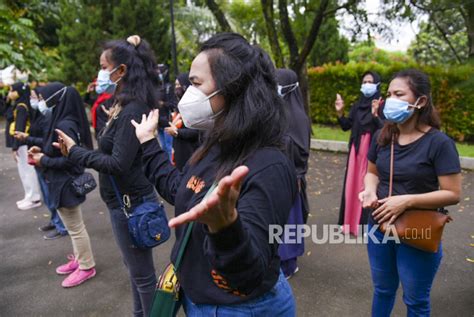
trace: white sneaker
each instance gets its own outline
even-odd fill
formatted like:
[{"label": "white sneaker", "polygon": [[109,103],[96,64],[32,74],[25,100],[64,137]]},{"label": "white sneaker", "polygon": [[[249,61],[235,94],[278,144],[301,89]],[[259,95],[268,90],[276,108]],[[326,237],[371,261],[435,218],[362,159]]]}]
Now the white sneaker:
[{"label": "white sneaker", "polygon": [[26,201],[25,203],[17,205],[18,209],[23,210],[27,210],[31,209],[36,208],[42,205],[41,201]]},{"label": "white sneaker", "polygon": [[24,204],[29,201],[25,198],[24,198],[21,200],[16,202],[17,206]]}]

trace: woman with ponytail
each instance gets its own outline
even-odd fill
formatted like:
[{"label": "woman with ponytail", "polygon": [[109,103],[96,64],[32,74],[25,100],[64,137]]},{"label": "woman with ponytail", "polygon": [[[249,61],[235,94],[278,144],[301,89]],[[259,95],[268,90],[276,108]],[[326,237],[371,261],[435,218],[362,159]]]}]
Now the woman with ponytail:
[{"label": "woman with ponytail", "polygon": [[112,182],[112,178],[116,184],[121,195],[129,195],[131,203],[131,209],[145,201],[157,201],[158,197],[152,185],[145,176],[142,170],[142,150],[135,134],[134,127],[130,124],[130,120],[138,120],[152,109],[157,108],[157,94],[159,81],[154,55],[148,43],[135,34],[124,40],[116,40],[105,43],[100,59],[100,70],[97,79],[97,87],[100,91],[113,94],[114,105],[109,120],[98,139],[98,150],[92,151],[78,145],[67,135],[58,130],[60,141],[63,145],[63,149],[68,158],[78,164],[98,171],[101,197],[109,209],[113,232],[129,273],[134,303],[133,312],[134,316],[149,316],[156,280],[153,258],[152,249],[141,249],[134,246],[129,233],[128,220],[124,213],[118,200]]}]

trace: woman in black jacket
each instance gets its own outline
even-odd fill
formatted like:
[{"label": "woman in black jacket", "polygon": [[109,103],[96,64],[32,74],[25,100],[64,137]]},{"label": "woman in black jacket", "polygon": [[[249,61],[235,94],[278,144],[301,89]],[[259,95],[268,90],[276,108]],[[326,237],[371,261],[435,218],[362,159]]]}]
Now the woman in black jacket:
[{"label": "woman in black jacket", "polygon": [[76,286],[95,276],[96,272],[89,236],[82,218],[81,204],[85,201],[85,196],[76,194],[72,185],[73,179],[84,173],[84,168],[76,164],[71,160],[62,156],[60,151],[52,145],[57,139],[56,129],[61,129],[73,137],[76,142],[92,149],[92,141],[89,126],[81,97],[74,87],[64,87],[52,96],[45,100],[40,100],[39,109],[46,109],[44,113],[51,112],[51,119],[48,129],[48,134],[43,140],[43,145],[41,149],[35,145],[29,151],[36,166],[42,167],[44,176],[49,190],[51,205],[56,208],[71,238],[74,252],[74,256],[68,256],[69,261],[65,264],[58,267],[55,271],[61,275],[70,275],[61,283],[64,288]]},{"label": "woman in black jacket", "polygon": [[[195,153],[182,172],[172,166],[154,136],[157,126],[158,112],[154,111],[139,124],[134,121],[137,136],[142,144],[145,173],[155,186],[162,197],[175,206],[176,217],[170,221],[170,227],[176,227],[176,240],[171,257],[174,263],[187,227],[185,223],[195,221],[180,267],[177,273],[184,296],[183,301],[187,316],[207,316],[215,314],[216,310],[227,316],[295,316],[295,306],[291,288],[281,272],[277,242],[269,242],[272,225],[284,225],[297,192],[296,178],[293,166],[282,151],[283,137],[286,130],[285,106],[276,91],[275,70],[270,58],[261,48],[251,45],[240,35],[233,33],[222,33],[214,36],[204,43],[199,54],[193,61],[189,76],[192,85],[187,89],[178,106],[184,122],[188,128],[206,130],[207,134],[202,145]],[[216,181],[219,185],[204,202],[204,196]]]},{"label": "woman in black jacket", "polygon": [[109,210],[114,235],[121,252],[130,276],[134,303],[134,316],[148,316],[151,307],[156,281],[152,249],[140,249],[133,245],[128,228],[128,220],[124,213],[118,200],[112,184],[112,179],[117,185],[120,195],[129,195],[131,203],[131,209],[145,201],[157,201],[158,197],[152,185],[145,176],[142,167],[142,151],[133,127],[129,122],[133,119],[138,120],[142,115],[157,107],[158,76],[154,56],[148,43],[136,36],[131,36],[126,40],[119,40],[107,42],[100,57],[101,72],[98,76],[98,84],[107,84],[108,91],[115,91],[113,97],[115,104],[111,111],[111,116],[98,141],[98,150],[92,151],[79,146],[67,135],[58,131],[68,151],[68,159],[81,166],[85,166],[99,171],[100,183],[100,193]]},{"label": "woman in black jacket", "polygon": [[[56,81],[45,86],[39,87],[31,91],[31,96],[30,101],[33,113],[35,112],[34,118],[35,118],[31,125],[30,133],[27,133],[16,131],[14,137],[19,140],[26,143],[30,148],[34,146],[42,147],[44,139],[48,134],[48,129],[51,119],[52,114],[43,106],[40,112],[39,107],[40,100],[46,100],[54,98],[55,94],[61,93],[65,85]],[[42,168],[38,167],[35,167],[44,202],[51,213],[51,218],[49,222],[38,229],[41,231],[52,231],[44,235],[44,239],[49,240],[58,238],[67,235],[67,231],[59,216],[54,203],[50,199],[49,190],[44,178]]]},{"label": "woman in black jacket", "polygon": [[[309,212],[309,205],[306,190],[307,184],[305,176],[308,169],[308,161],[310,153],[310,146],[311,124],[310,120],[304,109],[303,97],[299,88],[298,78],[296,73],[289,69],[277,69],[276,74],[279,94],[283,99],[289,111],[290,123],[286,138],[286,152],[290,160],[294,162],[298,181],[298,194],[289,215],[288,224],[295,225],[301,225],[306,223]],[[298,271],[297,261],[297,257],[303,255],[304,251],[304,241],[297,241],[296,243],[282,244],[279,249],[279,254],[282,261],[282,270],[286,277],[289,278]]]},{"label": "woman in black jacket", "polygon": [[[16,203],[19,209],[24,210],[39,207],[41,203],[40,189],[34,168],[28,164],[28,146],[20,140],[14,139],[12,143],[12,148],[17,165],[20,178],[24,191],[24,198]],[[7,128],[9,135],[13,137],[16,132],[29,133],[32,123],[34,119],[32,110],[30,104],[30,89],[28,85],[24,83],[18,82],[11,86],[9,97],[13,102],[13,120]]]}]

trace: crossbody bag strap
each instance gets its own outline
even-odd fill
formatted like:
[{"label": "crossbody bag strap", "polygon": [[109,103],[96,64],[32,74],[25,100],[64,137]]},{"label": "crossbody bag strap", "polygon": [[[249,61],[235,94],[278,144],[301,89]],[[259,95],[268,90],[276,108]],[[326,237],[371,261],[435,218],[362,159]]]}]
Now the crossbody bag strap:
[{"label": "crossbody bag strap", "polygon": [[[190,239],[191,233],[195,222],[193,221],[188,224],[183,240],[181,243],[175,263],[174,268],[175,268],[175,272],[179,270],[185,250],[186,247]],[[215,181],[206,194],[203,199],[203,201],[207,199],[208,197],[217,186],[219,184]]]},{"label": "crossbody bag strap", "polygon": [[124,203],[122,196],[121,196],[116,182],[115,181],[114,177],[111,175],[109,175],[109,178],[115,193],[117,199],[122,210],[128,219],[130,217],[129,213],[127,211],[127,207],[130,207],[129,204],[130,206],[129,197],[128,199],[128,203],[127,201],[128,206]]},{"label": "crossbody bag strap", "polygon": [[390,197],[392,196],[393,184],[394,164],[394,135],[392,134],[391,142],[390,157],[390,169],[389,188],[389,193],[388,197]]}]

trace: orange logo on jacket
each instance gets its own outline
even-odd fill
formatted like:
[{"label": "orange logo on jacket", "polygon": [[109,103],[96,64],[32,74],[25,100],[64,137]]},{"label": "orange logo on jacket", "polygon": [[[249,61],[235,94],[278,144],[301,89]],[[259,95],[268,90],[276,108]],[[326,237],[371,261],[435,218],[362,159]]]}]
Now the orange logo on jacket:
[{"label": "orange logo on jacket", "polygon": [[186,188],[190,189],[196,194],[197,194],[202,191],[202,190],[205,186],[205,181],[200,178],[196,176],[192,176],[189,180],[187,184]]}]

